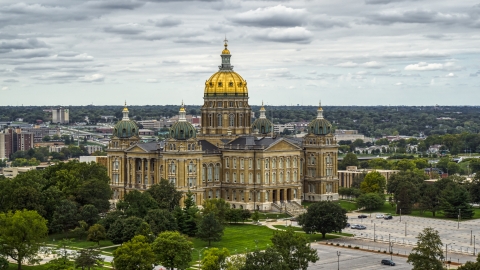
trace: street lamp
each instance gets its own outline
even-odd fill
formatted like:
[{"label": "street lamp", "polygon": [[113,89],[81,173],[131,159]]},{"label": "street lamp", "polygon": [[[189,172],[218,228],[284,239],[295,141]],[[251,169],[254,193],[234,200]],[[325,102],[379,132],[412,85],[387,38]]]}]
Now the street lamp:
[{"label": "street lamp", "polygon": [[401,211],[402,209],[400,207],[400,221],[398,222],[401,222],[401,216],[402,218]]},{"label": "street lamp", "polygon": [[393,242],[391,242],[390,237],[390,233],[389,236],[389,251],[391,256],[391,260],[393,260],[392,253],[393,255]]},{"label": "street lamp", "polygon": [[196,248],[192,248],[192,250],[194,250],[198,251],[199,258],[200,264],[200,269],[202,265],[202,263],[201,256],[202,258],[201,251],[205,250],[203,249],[208,249],[208,247],[205,247],[197,250]]},{"label": "street lamp", "polygon": [[338,257],[337,262],[338,268],[337,269],[339,270],[340,269],[339,266],[339,258],[341,254],[341,252],[339,251],[337,251],[337,259]]}]

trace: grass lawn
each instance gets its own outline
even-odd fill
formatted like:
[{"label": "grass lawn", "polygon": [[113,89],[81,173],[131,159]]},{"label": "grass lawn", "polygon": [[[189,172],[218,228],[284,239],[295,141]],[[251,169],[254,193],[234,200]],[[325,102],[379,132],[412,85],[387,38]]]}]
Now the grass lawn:
[{"label": "grass lawn", "polygon": [[[46,244],[54,245],[58,246],[60,241],[64,239],[68,239],[72,241],[73,242],[68,245],[69,247],[78,248],[84,248],[97,246],[97,243],[84,240],[79,240],[74,238],[73,234],[66,232],[68,233],[62,233],[52,234],[48,236],[46,240]],[[114,245],[111,241],[107,240],[103,241],[100,241],[100,247],[102,247]]]},{"label": "grass lawn", "polygon": [[[433,218],[444,219],[456,221],[458,219],[456,218],[447,218],[445,217],[443,212],[436,212],[435,216],[434,218],[432,213],[433,212],[425,211],[423,213],[419,210],[413,210],[411,214],[408,215],[411,216],[415,216],[420,217]],[[480,208],[474,208],[474,215],[472,219],[479,219],[480,217]],[[463,221],[467,220],[471,220],[469,219],[462,219]]]},{"label": "grass lawn", "polygon": [[391,215],[395,215],[396,208],[394,204],[393,208],[389,202],[385,202],[383,206],[382,207],[375,210],[364,210],[359,212],[364,213],[384,213],[382,214],[390,213]]},{"label": "grass lawn", "polygon": [[[27,270],[46,270],[49,268],[45,265],[40,265],[30,266],[26,266],[22,265],[22,269]],[[10,263],[8,270],[14,270],[18,269],[18,266],[19,265]],[[100,268],[97,267],[93,269],[113,269],[111,268],[104,267]]]},{"label": "grass lawn", "polygon": [[[329,233],[334,235],[345,236],[349,237],[353,236],[353,234],[347,233]],[[273,227],[280,229],[285,230],[287,227],[283,225],[273,225]],[[292,227],[294,231],[299,232],[303,232],[303,229],[299,227]],[[337,237],[332,237],[328,239],[336,238]],[[329,235],[325,236],[328,237],[328,236]]]},{"label": "grass lawn", "polygon": [[[251,252],[257,248],[261,250],[266,249],[268,245],[272,245],[271,239],[274,231],[265,226],[250,225],[242,224],[232,224],[225,227],[224,235],[220,242],[212,242],[210,247],[223,248],[227,248],[232,255],[240,253]],[[191,239],[195,249],[192,255],[194,261],[198,261],[198,251],[208,246],[208,243],[196,238]],[[331,239],[336,237],[327,235],[326,239],[322,239],[321,234],[315,234],[311,235],[305,235],[310,238],[310,242]],[[255,239],[259,242],[256,244]]]},{"label": "grass lawn", "polygon": [[285,213],[259,213],[260,220],[271,219],[275,219],[290,218],[291,216]]},{"label": "grass lawn", "polygon": [[355,201],[340,200],[336,202],[338,202],[342,208],[346,209],[348,212],[353,211],[358,209],[357,205]]}]

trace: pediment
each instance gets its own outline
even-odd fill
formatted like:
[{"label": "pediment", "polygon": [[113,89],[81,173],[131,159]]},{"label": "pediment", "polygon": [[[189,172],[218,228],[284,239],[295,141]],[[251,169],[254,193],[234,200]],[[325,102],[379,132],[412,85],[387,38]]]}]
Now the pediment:
[{"label": "pediment", "polygon": [[131,147],[127,149],[126,148],[126,152],[131,152],[142,153],[146,153],[149,151],[146,151],[146,150],[142,148],[137,145],[135,145]]},{"label": "pediment", "polygon": [[266,148],[267,151],[288,151],[301,150],[301,148],[294,144],[287,141],[283,139],[280,140]]}]

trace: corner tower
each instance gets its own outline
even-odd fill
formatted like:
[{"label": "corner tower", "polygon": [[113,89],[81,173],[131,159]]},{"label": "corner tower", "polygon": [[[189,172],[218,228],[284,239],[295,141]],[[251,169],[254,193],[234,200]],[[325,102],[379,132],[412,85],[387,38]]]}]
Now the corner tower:
[{"label": "corner tower", "polygon": [[233,71],[233,67],[230,62],[231,56],[228,46],[227,40],[225,40],[224,48],[220,56],[222,60],[219,71],[215,73],[205,82],[204,103],[201,109],[202,117],[202,123],[201,136],[208,140],[213,141],[224,139],[230,139],[242,135],[249,135],[251,132],[251,109],[248,103],[248,95],[247,82],[237,73]]}]

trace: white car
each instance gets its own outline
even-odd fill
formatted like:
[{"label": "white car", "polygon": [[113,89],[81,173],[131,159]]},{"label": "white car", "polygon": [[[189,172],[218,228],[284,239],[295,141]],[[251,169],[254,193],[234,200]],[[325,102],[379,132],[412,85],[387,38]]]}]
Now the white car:
[{"label": "white car", "polygon": [[384,217],[384,215],[382,214],[377,214],[376,217],[376,219],[383,219]]}]

